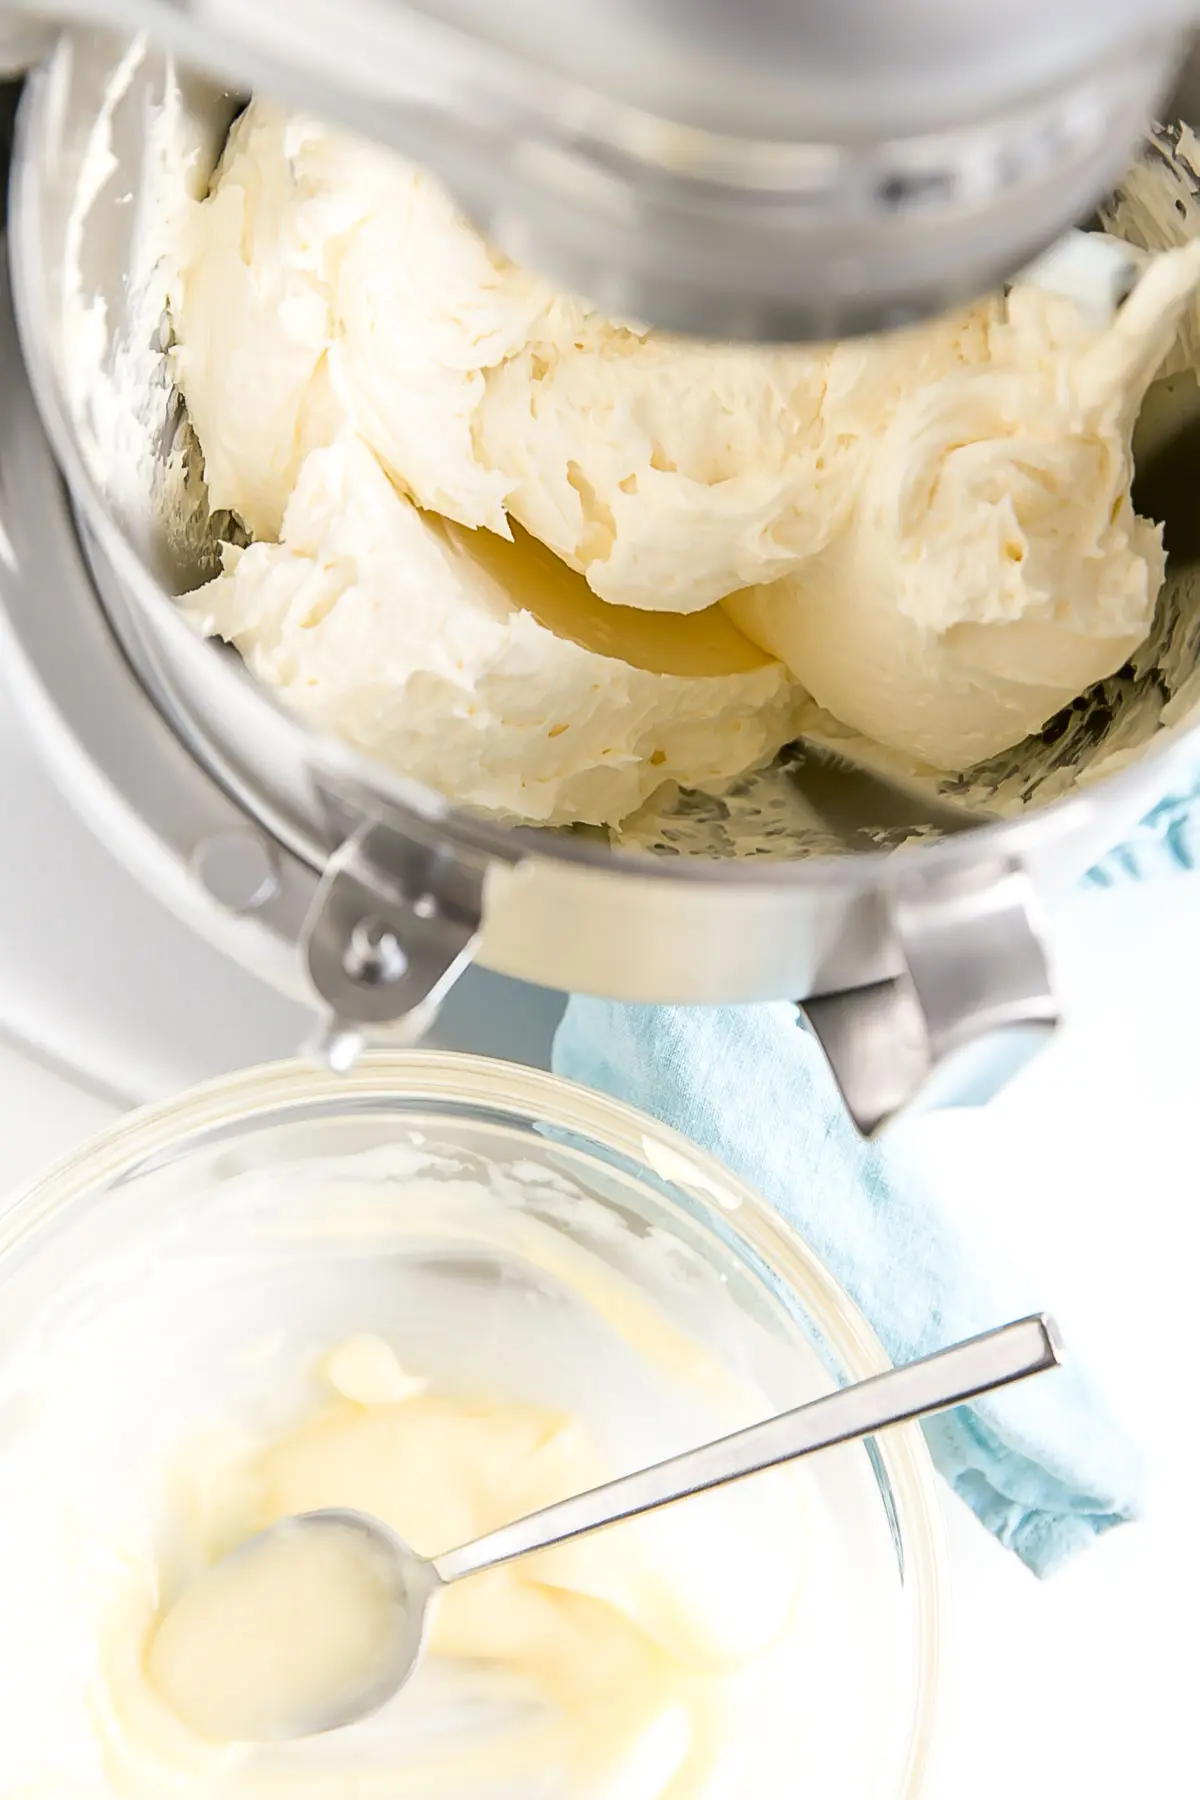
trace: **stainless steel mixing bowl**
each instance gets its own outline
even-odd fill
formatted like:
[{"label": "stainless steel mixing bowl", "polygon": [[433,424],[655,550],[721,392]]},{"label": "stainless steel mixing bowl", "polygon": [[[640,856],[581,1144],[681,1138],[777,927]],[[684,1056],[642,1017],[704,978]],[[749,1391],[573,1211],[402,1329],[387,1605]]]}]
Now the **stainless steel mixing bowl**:
[{"label": "stainless steel mixing bowl", "polygon": [[[474,818],[298,723],[249,677],[235,655],[197,638],[171,601],[213,566],[205,519],[183,514],[165,485],[171,450],[195,454],[165,356],[168,337],[156,274],[135,269],[139,222],[162,182],[204,181],[237,101],[194,79],[176,86],[162,55],[101,33],[71,33],[28,84],[16,153],[10,217],[13,286],[36,414],[13,371],[0,454],[0,509],[12,547],[3,583],[9,658],[72,787],[119,850],[180,909],[272,979],[317,996],[341,1054],[357,1035],[424,1014],[470,958],[539,984],[650,1002],[804,1000],[858,1120],[871,1127],[918,1094],[934,1099],[969,1076],[977,1092],[1044,1039],[1056,1016],[1038,912],[1163,793],[1188,745],[1184,686],[1195,669],[1200,620],[1189,576],[1169,577],[1153,638],[1132,662],[1015,751],[939,786],[935,799],[974,802],[984,822],[914,838],[911,816],[865,812],[854,776],[833,776],[814,832],[809,768],[801,806],[785,765],[728,800],[685,802],[636,853],[582,833],[504,829]],[[1199,184],[1177,133],[1161,132],[1149,148],[1175,184],[1179,236],[1200,227]],[[190,164],[153,128],[165,105],[178,107],[176,146],[191,146]],[[40,436],[43,423],[67,481],[74,516],[65,510]],[[96,400],[95,368],[113,380]]]}]

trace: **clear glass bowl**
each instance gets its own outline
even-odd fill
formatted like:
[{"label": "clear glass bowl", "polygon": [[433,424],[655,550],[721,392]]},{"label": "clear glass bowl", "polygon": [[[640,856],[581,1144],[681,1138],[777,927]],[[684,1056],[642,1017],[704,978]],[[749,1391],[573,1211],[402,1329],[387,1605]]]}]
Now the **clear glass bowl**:
[{"label": "clear glass bowl", "polygon": [[[622,1456],[652,1460],[706,1436],[712,1423],[678,1403],[638,1410],[658,1377],[645,1358],[644,1321],[666,1319],[672,1343],[715,1363],[735,1393],[755,1392],[761,1417],[888,1366],[872,1331],[807,1248],[752,1191],[683,1139],[633,1110],[552,1076],[474,1057],[418,1052],[369,1058],[347,1077],[290,1062],[240,1074],[132,1116],[76,1153],[0,1215],[0,1516],[26,1434],[43,1414],[30,1400],[47,1369],[76,1391],[77,1467],[94,1473],[95,1504],[102,1507],[106,1470],[132,1468],[162,1433],[206,1420],[214,1404],[256,1429],[281,1405],[278,1372],[352,1332],[381,1331],[409,1364],[452,1386],[487,1378],[508,1396],[569,1405],[622,1375]],[[934,1710],[943,1583],[939,1504],[921,1432],[912,1426],[814,1458],[803,1470],[806,1527],[815,1544],[801,1598],[814,1630],[804,1729],[813,1754],[793,1786],[828,1800],[905,1800],[922,1790]],[[19,1597],[30,1590],[8,1509],[8,1544],[0,1531],[0,1681],[26,1675],[30,1619]],[[569,1289],[583,1266],[604,1324],[568,1328]],[[8,1791],[13,1745],[0,1746],[0,1791]]]}]

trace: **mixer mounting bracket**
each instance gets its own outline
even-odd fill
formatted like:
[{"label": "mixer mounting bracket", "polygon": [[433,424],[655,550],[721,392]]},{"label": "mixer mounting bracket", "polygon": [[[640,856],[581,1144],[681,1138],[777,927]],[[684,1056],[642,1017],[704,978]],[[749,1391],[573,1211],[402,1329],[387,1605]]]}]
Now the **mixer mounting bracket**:
[{"label": "mixer mounting bracket", "polygon": [[410,839],[404,845],[400,867],[395,838],[388,840],[381,827],[368,823],[359,828],[331,855],[304,928],[302,954],[310,979],[328,1016],[316,1049],[332,1066],[347,1067],[373,1034],[413,1041],[424,1033],[446,993],[470,963],[480,933],[486,865],[448,856],[442,848]]},{"label": "mixer mounting bracket", "polygon": [[861,987],[805,1001],[803,1011],[823,1045],[851,1113],[863,1132],[874,1133],[900,1112],[988,1100],[1050,1037],[1060,1018],[1030,877],[1009,857],[925,871],[911,868],[896,876],[889,898],[891,933],[903,967],[898,975]]}]

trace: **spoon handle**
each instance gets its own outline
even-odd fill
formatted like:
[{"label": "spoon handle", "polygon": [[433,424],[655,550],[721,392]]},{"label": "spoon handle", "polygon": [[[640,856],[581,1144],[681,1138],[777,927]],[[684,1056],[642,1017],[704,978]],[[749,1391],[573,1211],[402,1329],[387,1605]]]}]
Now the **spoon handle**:
[{"label": "spoon handle", "polygon": [[1046,1315],[1033,1315],[848,1387],[698,1448],[542,1509],[435,1559],[433,1567],[444,1584],[771,1467],[896,1424],[957,1406],[977,1396],[1057,1366],[1060,1356],[1056,1329]]}]

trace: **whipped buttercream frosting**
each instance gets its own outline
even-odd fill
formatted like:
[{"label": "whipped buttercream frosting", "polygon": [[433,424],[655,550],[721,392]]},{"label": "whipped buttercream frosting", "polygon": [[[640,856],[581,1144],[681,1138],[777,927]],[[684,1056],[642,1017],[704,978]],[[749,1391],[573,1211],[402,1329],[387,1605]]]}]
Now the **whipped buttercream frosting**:
[{"label": "whipped buttercream frosting", "polygon": [[[1096,325],[1067,300],[1024,286],[902,335],[829,346],[755,348],[687,342],[607,319],[491,250],[429,174],[321,125],[256,100],[236,124],[208,198],[185,206],[173,301],[176,373],[204,454],[210,506],[235,513],[255,541],[190,601],[201,628],[235,642],[257,673],[310,721],[467,806],[536,823],[618,823],[668,781],[713,792],[771,759],[815,708],[925,767],[959,771],[1020,741],[1084,688],[1120,667],[1149,631],[1164,568],[1160,529],[1132,512],[1130,441],[1139,406],[1200,280],[1200,244],[1160,255],[1112,324]],[[549,585],[557,595],[552,618],[530,598]]]}]

